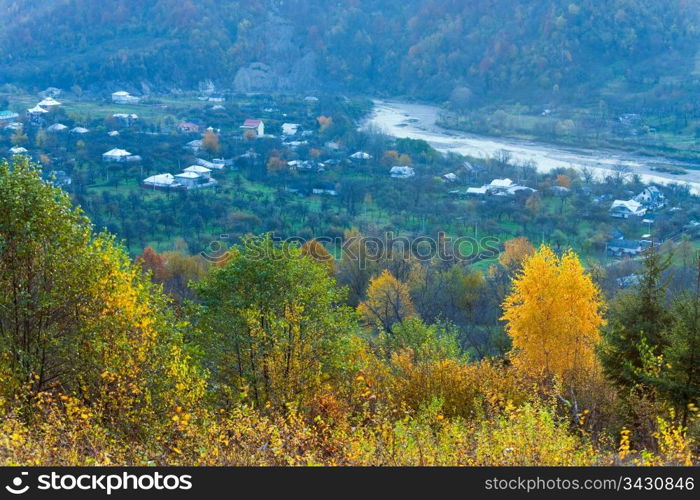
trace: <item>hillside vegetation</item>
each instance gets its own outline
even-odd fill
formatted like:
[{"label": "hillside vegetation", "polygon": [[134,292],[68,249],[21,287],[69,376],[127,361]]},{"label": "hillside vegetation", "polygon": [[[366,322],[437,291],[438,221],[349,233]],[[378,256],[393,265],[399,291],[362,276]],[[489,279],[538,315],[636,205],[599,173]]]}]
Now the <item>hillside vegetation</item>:
[{"label": "hillside vegetation", "polygon": [[139,89],[141,84],[191,87],[209,78],[224,88],[243,90],[306,90],[315,86],[358,92],[411,95],[425,99],[466,103],[471,97],[509,99],[521,96],[545,102],[560,95],[581,99],[596,97],[610,84],[617,95],[644,93],[651,89],[681,98],[695,82],[692,74],[697,47],[696,8],[691,2],[677,0],[661,3],[636,0],[548,0],[535,3],[527,0],[477,0],[468,2],[436,0],[357,0],[346,2],[252,0],[247,2],[202,0],[141,2],[136,0],[91,1],[87,0],[0,0],[0,9],[7,13],[0,22],[0,78],[6,82],[101,89],[105,82],[122,82]]},{"label": "hillside vegetation", "polygon": [[[41,180],[37,167],[19,159],[0,165],[0,358],[0,463],[7,465],[188,464],[211,465],[526,465],[692,464],[697,460],[699,382],[696,363],[700,325],[700,291],[676,294],[671,305],[664,302],[666,257],[649,251],[638,288],[607,304],[594,280],[571,251],[556,253],[544,245],[535,250],[524,238],[510,243],[500,261],[501,271],[510,281],[501,317],[513,347],[503,356],[471,361],[461,349],[450,323],[423,321],[413,303],[411,288],[387,269],[372,278],[357,309],[347,303],[348,289],[338,286],[335,276],[354,266],[350,257],[337,262],[317,242],[299,247],[276,244],[269,235],[248,238],[232,248],[191,287],[193,299],[175,306],[156,283],[173,263],[150,251],[134,264],[110,235],[93,233],[89,221],[59,189]],[[477,282],[465,279],[454,285],[466,303]]]}]

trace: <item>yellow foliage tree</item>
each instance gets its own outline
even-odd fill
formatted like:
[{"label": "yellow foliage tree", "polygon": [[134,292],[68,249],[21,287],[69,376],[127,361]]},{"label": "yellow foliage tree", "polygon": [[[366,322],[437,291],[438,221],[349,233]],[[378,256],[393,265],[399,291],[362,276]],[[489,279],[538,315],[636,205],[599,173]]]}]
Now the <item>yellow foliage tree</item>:
[{"label": "yellow foliage tree", "polygon": [[359,304],[358,310],[368,324],[376,325],[389,332],[394,324],[414,315],[415,311],[409,293],[409,287],[395,278],[388,270],[384,270],[381,275],[371,280],[367,293],[367,298]]},{"label": "yellow foliage tree", "polygon": [[575,253],[570,250],[559,257],[547,245],[542,245],[537,252],[525,260],[522,272],[514,279],[511,293],[503,303],[504,313],[501,319],[506,321],[506,329],[513,342],[513,360],[515,365],[532,376],[549,378],[556,377],[569,386],[597,370],[595,347],[600,338],[600,327],[605,323],[601,314],[603,306],[598,289],[584,269]]}]

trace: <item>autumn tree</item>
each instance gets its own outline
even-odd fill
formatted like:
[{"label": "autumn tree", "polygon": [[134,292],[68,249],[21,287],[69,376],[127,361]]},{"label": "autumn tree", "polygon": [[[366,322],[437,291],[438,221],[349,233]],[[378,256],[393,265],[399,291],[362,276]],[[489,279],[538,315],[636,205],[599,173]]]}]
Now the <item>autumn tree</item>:
[{"label": "autumn tree", "polygon": [[179,298],[189,299],[193,298],[192,290],[189,286],[190,283],[198,281],[205,277],[211,264],[199,254],[191,255],[186,251],[179,250],[164,252],[162,254],[165,264],[167,278],[163,283],[165,291],[172,296]]},{"label": "autumn tree", "polygon": [[269,174],[276,174],[283,171],[287,168],[287,162],[283,159],[278,156],[274,155],[269,157],[267,162],[266,169]]},{"label": "autumn tree", "polygon": [[155,251],[152,247],[147,246],[137,260],[141,265],[144,270],[151,273],[151,277],[155,283],[162,283],[167,277],[167,272],[165,266],[165,259]]},{"label": "autumn tree", "polygon": [[395,278],[388,270],[384,270],[380,275],[372,280],[367,291],[367,298],[359,304],[358,311],[362,316],[367,324],[373,325],[385,331],[391,331],[394,324],[415,315],[414,307],[410,297],[408,286]]},{"label": "autumn tree", "polygon": [[225,266],[215,269],[195,287],[202,305],[196,317],[202,334],[198,339],[206,355],[207,365],[212,373],[212,382],[225,403],[240,400],[241,389],[255,405],[262,407],[267,403],[277,406],[289,403],[301,404],[318,391],[324,378],[333,374],[345,338],[355,330],[356,325],[352,309],[342,305],[346,294],[328,274],[326,269],[309,258],[303,257],[300,250],[289,245],[276,245],[268,234],[261,237],[251,237],[231,249]]},{"label": "autumn tree", "polygon": [[559,257],[549,247],[542,245],[538,251],[524,261],[522,272],[513,280],[512,291],[503,304],[504,313],[502,318],[506,323],[506,330],[513,342],[512,360],[522,371],[536,377],[557,378],[570,386],[596,371],[597,365],[595,349],[600,337],[600,327],[605,323],[601,314],[603,306],[598,289],[584,269],[575,253],[570,250]]},{"label": "autumn tree", "polygon": [[556,185],[562,187],[567,188],[567,189],[571,187],[571,183],[572,183],[571,179],[568,175],[560,174],[556,176]]},{"label": "autumn tree", "polygon": [[399,163],[399,153],[394,150],[387,150],[384,154],[381,160],[382,164],[386,166],[393,166]]},{"label": "autumn tree", "polygon": [[310,258],[321,265],[326,268],[327,271],[332,277],[335,273],[335,260],[322,243],[315,239],[309,241],[304,243],[301,248],[301,255],[306,256]]},{"label": "autumn tree", "polygon": [[214,154],[218,153],[220,150],[220,145],[219,136],[211,130],[207,130],[203,136],[202,145],[209,153]]},{"label": "autumn tree", "polygon": [[319,131],[322,133],[329,129],[332,125],[334,120],[330,117],[325,116],[321,115],[316,118],[317,121],[319,126]]},{"label": "autumn tree", "polygon": [[170,312],[168,301],[131,261],[125,250],[108,234],[92,234],[90,222],[79,209],[72,207],[67,194],[41,179],[39,169],[24,159],[17,159],[11,164],[0,163],[0,286],[5,291],[0,298],[0,370],[4,375],[1,390],[4,395],[58,391],[87,402],[109,422],[117,422],[122,431],[130,433],[167,417],[176,402],[182,406],[194,404],[202,394],[202,381],[184,349],[182,334]]},{"label": "autumn tree", "polygon": [[510,272],[516,272],[520,270],[524,262],[536,252],[533,246],[526,237],[522,236],[507,240],[504,244],[504,250],[499,256],[498,262]]}]

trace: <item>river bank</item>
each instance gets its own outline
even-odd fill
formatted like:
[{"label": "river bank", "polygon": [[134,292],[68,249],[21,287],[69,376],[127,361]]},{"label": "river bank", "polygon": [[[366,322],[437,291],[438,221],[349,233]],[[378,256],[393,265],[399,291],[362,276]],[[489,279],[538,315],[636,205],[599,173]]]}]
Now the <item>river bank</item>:
[{"label": "river bank", "polygon": [[[363,128],[376,128],[393,137],[424,140],[437,150],[444,153],[452,152],[476,158],[488,158],[507,150],[513,161],[524,164],[531,163],[540,171],[550,171],[555,168],[570,167],[579,170],[587,168],[599,176],[604,177],[623,167],[642,178],[643,182],[666,184],[687,184],[694,193],[700,193],[700,172],[696,165],[663,156],[646,156],[613,149],[591,149],[561,146],[532,141],[497,137],[482,136],[443,128],[437,124],[441,110],[435,106],[386,100],[374,100],[373,112],[362,124]],[[686,170],[685,175],[678,175],[653,169],[671,166]]]}]

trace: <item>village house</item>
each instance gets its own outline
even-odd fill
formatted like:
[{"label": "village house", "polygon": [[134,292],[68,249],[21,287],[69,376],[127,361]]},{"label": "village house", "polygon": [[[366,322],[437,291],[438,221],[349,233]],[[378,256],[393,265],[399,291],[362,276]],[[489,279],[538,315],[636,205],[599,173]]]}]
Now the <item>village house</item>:
[{"label": "village house", "polygon": [[[227,166],[229,166],[233,165],[233,160],[231,159],[217,158],[213,158],[211,162],[211,163],[214,167],[211,167],[207,165],[202,165],[208,167],[206,168],[222,169]],[[198,162],[198,164],[202,164],[200,163]]]},{"label": "village house", "polygon": [[212,170],[206,167],[199,165],[191,165],[183,170],[183,172],[195,173],[206,179],[210,179]]},{"label": "village house", "polygon": [[218,165],[213,162],[199,158],[195,158],[194,165],[199,166],[206,168],[210,170],[220,170],[224,167],[222,167]]},{"label": "village house", "polygon": [[120,135],[119,131],[113,130],[109,132],[108,131],[108,136],[112,137],[116,137]]},{"label": "village house", "polygon": [[609,210],[609,214],[613,217],[626,219],[632,216],[643,216],[646,212],[646,208],[643,207],[642,204],[634,200],[615,200]]},{"label": "village house", "polygon": [[508,196],[515,196],[517,193],[525,191],[530,192],[535,192],[536,190],[532,188],[516,184],[510,179],[506,178],[504,179],[494,179],[489,183],[479,188],[473,187],[467,189],[466,194],[474,196],[483,196],[488,195],[505,197]]},{"label": "village house", "polygon": [[26,148],[18,146],[15,146],[11,148],[10,147],[9,151],[11,155],[25,155],[29,152]]},{"label": "village house", "polygon": [[528,192],[532,193],[536,191],[535,189],[525,186],[517,185],[513,185],[507,189],[502,193],[500,194],[514,196],[518,193],[521,192]]},{"label": "village house", "polygon": [[131,113],[117,113],[112,115],[112,118],[117,121],[123,125],[127,127],[131,127],[139,118],[137,114]]},{"label": "village house", "polygon": [[350,160],[356,161],[357,162],[361,162],[366,161],[372,159],[371,155],[363,151],[358,151],[349,156]]},{"label": "village house", "polygon": [[631,274],[617,279],[616,282],[620,288],[627,289],[627,288],[638,287],[642,277],[637,274]]},{"label": "village house", "polygon": [[115,148],[107,152],[103,153],[102,157],[104,162],[111,163],[120,163],[127,162],[129,158],[133,155],[126,150],[117,148]]},{"label": "village house", "polygon": [[458,181],[458,177],[456,174],[452,173],[447,173],[442,176],[442,179],[446,181],[451,183],[456,182]]},{"label": "village house", "polygon": [[642,243],[638,241],[627,240],[623,239],[617,239],[615,240],[610,240],[606,246],[607,253],[611,256],[617,257],[634,256],[640,255],[644,250]]},{"label": "village house", "polygon": [[282,126],[282,133],[283,137],[291,137],[297,135],[300,125],[301,124],[293,123],[283,123]]},{"label": "village house", "polygon": [[173,175],[168,173],[151,176],[143,180],[141,186],[146,188],[157,189],[168,189],[180,187]]},{"label": "village house", "polygon": [[310,171],[318,168],[318,163],[308,160],[293,160],[287,162],[288,169],[297,170],[303,170]]},{"label": "village house", "polygon": [[111,97],[113,103],[120,104],[135,104],[139,103],[140,99],[139,97],[133,96],[128,92],[124,91],[119,91],[112,93]]},{"label": "village house", "polygon": [[45,109],[49,110],[53,110],[58,108],[61,104],[61,103],[51,97],[46,97],[46,98],[39,102],[38,105],[39,106]]},{"label": "village house", "polygon": [[174,176],[177,183],[186,189],[195,189],[209,187],[216,185],[217,183],[214,179],[192,171],[185,171]]},{"label": "village house", "polygon": [[203,177],[197,173],[191,172],[182,172],[184,173],[176,174],[175,177],[176,181],[186,189],[191,189],[195,188],[203,182]]},{"label": "village house", "polygon": [[334,184],[330,182],[320,183],[315,185],[312,189],[312,193],[318,195],[324,195],[337,196],[338,193]]},{"label": "village house", "polygon": [[82,127],[77,126],[79,127],[74,127],[70,132],[74,134],[78,134],[80,135],[88,133],[90,131],[86,128]]},{"label": "village house", "polygon": [[182,122],[178,124],[177,128],[179,132],[184,133],[197,133],[201,130],[200,129],[199,125],[196,124],[191,122]]},{"label": "village house", "polygon": [[199,153],[199,152],[203,147],[203,142],[201,139],[197,139],[189,142],[183,148],[195,154]]},{"label": "village house", "polygon": [[415,170],[411,167],[405,165],[403,166],[395,166],[390,169],[390,176],[393,178],[409,178],[415,176]]},{"label": "village house", "polygon": [[283,145],[287,146],[289,148],[294,150],[301,146],[309,144],[308,143],[308,141],[297,141],[299,140],[291,141],[285,141],[287,140],[283,141]]},{"label": "village house", "polygon": [[493,179],[490,184],[486,186],[489,192],[493,194],[499,192],[503,192],[508,190],[512,188],[517,185],[510,179],[507,178],[503,179]]},{"label": "village house", "polygon": [[43,121],[44,117],[48,112],[47,110],[38,105],[27,110],[27,116],[30,122],[35,123],[39,123]]},{"label": "village house", "polygon": [[19,118],[19,114],[15,112],[8,110],[2,110],[4,111],[0,111],[0,124],[5,124],[10,123],[15,121]]},{"label": "village house", "polygon": [[242,129],[245,131],[254,131],[259,138],[265,134],[265,129],[264,124],[261,120],[257,119],[246,119],[240,127]]},{"label": "village house", "polygon": [[69,128],[65,125],[60,123],[55,123],[48,127],[47,127],[46,131],[49,132],[54,133],[63,132],[67,130]]},{"label": "village house", "polygon": [[647,210],[657,210],[662,208],[665,206],[666,202],[665,196],[661,192],[656,186],[648,186],[640,193],[634,197],[634,201],[642,204]]},{"label": "village house", "polygon": [[22,122],[11,122],[4,126],[4,130],[11,131],[23,130],[23,126]]},{"label": "village house", "polygon": [[480,187],[471,187],[467,188],[466,193],[467,195],[472,196],[486,196],[488,193],[488,188],[487,186],[484,186]]}]

